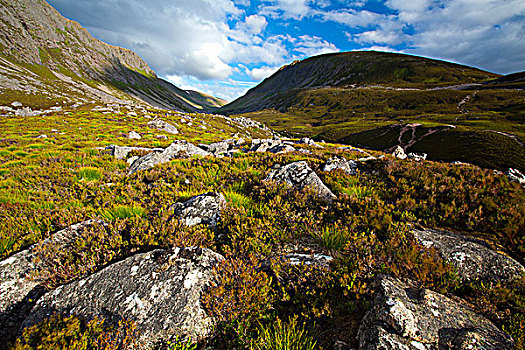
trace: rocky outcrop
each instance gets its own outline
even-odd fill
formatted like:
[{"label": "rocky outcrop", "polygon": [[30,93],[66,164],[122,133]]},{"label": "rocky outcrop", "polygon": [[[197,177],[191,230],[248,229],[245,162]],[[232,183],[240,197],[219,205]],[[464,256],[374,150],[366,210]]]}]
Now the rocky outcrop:
[{"label": "rocky outcrop", "polygon": [[161,152],[152,152],[136,160],[130,167],[128,174],[132,174],[141,170],[146,170],[151,168],[158,164],[165,163],[177,158],[186,158],[194,155],[203,156],[208,156],[210,153],[186,141],[178,140],[172,143],[171,145]]},{"label": "rocky outcrop", "polygon": [[171,134],[177,134],[179,133],[178,129],[174,126],[160,119],[155,119],[149,122],[148,121],[148,125],[157,129],[157,130],[164,131]]},{"label": "rocky outcrop", "polygon": [[101,317],[114,324],[122,319],[133,320],[136,326],[139,348],[150,348],[161,342],[174,340],[176,336],[190,336],[194,341],[205,337],[212,331],[213,321],[205,312],[200,303],[201,294],[212,276],[214,265],[224,258],[210,250],[193,247],[191,248],[174,248],[170,250],[157,250],[133,256],[111,265],[88,277],[60,287],[42,297],[37,303],[29,316],[23,324],[22,329],[38,323],[54,313],[59,313],[67,315],[74,314],[86,318]]},{"label": "rocky outcrop", "polygon": [[405,283],[395,278],[388,276],[380,276],[378,283],[378,294],[370,311],[366,314],[358,331],[359,350],[393,349],[405,350],[464,349],[509,350],[513,348],[513,341],[510,336],[500,330],[488,320],[474,312],[462,304],[430,290],[420,289],[409,283]]},{"label": "rocky outcrop", "polygon": [[[46,245],[66,249],[74,240],[82,230],[92,225],[98,225],[104,223],[96,220],[88,220],[57,232],[49,238],[0,262],[0,339],[11,340],[16,334],[16,332],[38,298],[43,294],[45,290],[41,285],[42,281],[31,276],[33,272],[43,269],[45,267],[43,262],[35,259],[34,251],[39,248]],[[2,346],[2,341],[0,341],[0,349]]]},{"label": "rocky outcrop", "polygon": [[510,167],[506,173],[505,173],[511,182],[512,181],[517,182],[521,184],[525,184],[525,175],[520,172],[519,170],[511,168]]},{"label": "rocky outcrop", "polygon": [[219,193],[209,192],[211,193],[202,194],[194,197],[182,203],[175,203],[170,209],[174,211],[174,217],[178,218],[188,226],[192,226],[200,224],[207,225],[213,228],[215,228],[220,219],[221,211],[224,207],[226,203],[224,196]]},{"label": "rocky outcrop", "polygon": [[398,146],[397,146],[393,152],[392,155],[396,158],[401,159],[405,159],[407,158],[407,154],[406,156],[405,152],[402,147]]},{"label": "rocky outcrop", "polygon": [[238,139],[229,139],[207,145],[203,145],[202,148],[216,156],[225,155],[230,155],[236,152],[239,152],[239,148],[246,142],[242,137]]},{"label": "rocky outcrop", "polygon": [[356,175],[357,173],[357,164],[355,161],[351,160],[347,160],[343,158],[333,157],[326,162],[326,163],[323,168],[323,171],[328,172],[336,169],[340,169],[349,175]]},{"label": "rocky outcrop", "polygon": [[151,148],[139,147],[121,146],[111,145],[104,148],[109,151],[115,158],[120,159],[126,159],[129,153],[133,151],[147,152],[151,152],[155,151],[157,152],[161,152],[164,150],[161,148]]},{"label": "rocky outcrop", "polygon": [[296,150],[295,148],[289,145],[285,144],[280,144],[278,145],[273,147],[269,149],[267,151],[275,154],[280,154],[284,153],[293,152]]},{"label": "rocky outcrop", "polygon": [[278,165],[274,166],[265,179],[265,181],[273,181],[279,183],[285,183],[298,189],[311,188],[320,198],[331,201],[336,197],[325,184],[320,179],[317,175],[308,165],[305,161],[299,161],[283,166]]},{"label": "rocky outcrop", "polygon": [[525,271],[524,267],[519,263],[513,259],[495,251],[483,244],[483,242],[464,237],[458,234],[450,232],[431,229],[424,230],[414,230],[413,233],[417,240],[426,247],[436,249],[444,259],[454,265],[460,278],[466,282],[479,280],[486,281],[510,281],[520,277]]}]

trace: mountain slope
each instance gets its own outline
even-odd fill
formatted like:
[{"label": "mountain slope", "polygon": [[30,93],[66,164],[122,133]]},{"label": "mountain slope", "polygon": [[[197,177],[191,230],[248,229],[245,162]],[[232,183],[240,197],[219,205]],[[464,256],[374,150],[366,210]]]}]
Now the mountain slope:
[{"label": "mountain slope", "polygon": [[222,108],[220,112],[229,113],[245,113],[267,108],[286,108],[292,105],[293,99],[299,92],[326,87],[344,87],[368,85],[380,85],[398,88],[433,88],[451,85],[480,83],[498,75],[473,68],[451,63],[419,57],[399,54],[369,51],[371,52],[350,52],[321,55],[298,61],[284,67],[243,96]]},{"label": "mountain slope", "polygon": [[28,105],[44,106],[53,104],[57,101],[70,100],[74,101],[93,100],[102,100],[106,102],[125,100],[143,101],[159,107],[189,111],[196,111],[216,107],[217,103],[205,95],[194,92],[189,93],[157,77],[154,71],[135,53],[126,49],[109,45],[93,37],[78,23],[65,18],[46,2],[42,0],[29,0],[21,2],[17,0],[0,0],[0,71],[2,75],[0,86],[5,103],[14,98]]},{"label": "mountain slope", "polygon": [[275,130],[296,137],[307,137],[391,152],[398,144],[408,152],[425,152],[431,159],[446,161],[460,160],[482,166],[505,170],[511,167],[525,170],[525,93],[522,88],[522,74],[518,73],[503,77],[477,69],[441,61],[407,55],[373,52],[353,52],[317,56],[284,67],[240,98],[221,108],[219,112],[225,114],[243,114],[266,124]]}]

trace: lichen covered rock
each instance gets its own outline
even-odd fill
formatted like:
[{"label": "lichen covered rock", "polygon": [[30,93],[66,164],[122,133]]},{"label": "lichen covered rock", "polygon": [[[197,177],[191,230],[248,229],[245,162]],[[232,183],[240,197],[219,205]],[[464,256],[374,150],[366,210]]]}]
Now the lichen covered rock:
[{"label": "lichen covered rock", "polygon": [[168,250],[157,250],[133,256],[111,265],[88,277],[60,287],[46,294],[39,300],[22,326],[23,329],[38,323],[55,313],[67,315],[72,314],[89,319],[96,316],[104,318],[108,323],[115,323],[123,319],[132,320],[136,326],[140,348],[150,348],[162,342],[174,340],[176,336],[190,336],[195,340],[203,338],[210,334],[214,321],[205,312],[200,303],[201,294],[211,278],[215,264],[224,258],[209,249],[193,248],[175,248]]},{"label": "lichen covered rock", "polygon": [[162,152],[152,152],[136,160],[129,168],[129,175],[141,170],[146,170],[151,168],[158,164],[165,163],[177,158],[184,158],[195,155],[202,156],[208,156],[210,153],[186,141],[178,140],[174,142]]},{"label": "lichen covered rock", "polygon": [[395,157],[399,159],[406,159],[407,157],[403,148],[399,146],[397,146],[392,154]]},{"label": "lichen covered rock", "polygon": [[405,283],[393,277],[387,276],[380,276],[378,282],[378,294],[370,311],[366,314],[358,331],[359,350],[393,349],[405,350],[464,349],[509,350],[513,348],[513,341],[511,337],[499,329],[487,319],[475,313],[464,305],[435,292],[425,289],[419,289],[410,283]]},{"label": "lichen covered rock", "polygon": [[174,217],[176,217],[183,221],[189,227],[200,224],[208,225],[213,228],[217,226],[217,224],[220,219],[221,210],[223,209],[226,203],[224,196],[219,193],[209,192],[211,193],[202,194],[194,197],[182,203],[176,203],[171,208],[174,212]]},{"label": "lichen covered rock", "polygon": [[336,169],[340,169],[344,171],[346,174],[351,175],[356,175],[357,173],[357,164],[355,161],[351,160],[347,160],[343,158],[335,157],[333,157],[328,160],[324,166],[323,171],[328,172]]},{"label": "lichen covered rock", "polygon": [[336,197],[331,191],[320,179],[317,175],[308,165],[305,161],[299,161],[281,167],[278,165],[271,170],[265,179],[265,181],[273,181],[279,183],[285,183],[298,189],[310,188],[323,199],[328,200],[332,200]]},{"label": "lichen covered rock", "polygon": [[177,128],[171,124],[168,123],[160,119],[155,119],[149,122],[148,121],[148,125],[157,129],[158,130],[164,131],[171,134],[178,134],[179,132]]},{"label": "lichen covered rock", "polygon": [[513,259],[498,252],[484,245],[482,241],[478,241],[474,239],[465,237],[455,233],[445,231],[430,229],[424,230],[414,230],[413,233],[417,240],[426,247],[431,248],[435,248],[443,258],[454,265],[460,278],[467,282],[479,280],[486,281],[510,281],[520,277],[525,271],[524,267],[519,263]]}]

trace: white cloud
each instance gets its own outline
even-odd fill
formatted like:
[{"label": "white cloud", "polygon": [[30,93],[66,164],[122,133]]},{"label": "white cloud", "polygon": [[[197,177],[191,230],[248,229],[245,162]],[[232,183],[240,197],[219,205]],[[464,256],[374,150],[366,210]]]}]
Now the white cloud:
[{"label": "white cloud", "polygon": [[299,20],[306,16],[310,13],[311,9],[309,3],[314,2],[311,0],[269,0],[263,2],[267,4],[260,6],[260,13],[273,17],[290,18],[297,19]]}]

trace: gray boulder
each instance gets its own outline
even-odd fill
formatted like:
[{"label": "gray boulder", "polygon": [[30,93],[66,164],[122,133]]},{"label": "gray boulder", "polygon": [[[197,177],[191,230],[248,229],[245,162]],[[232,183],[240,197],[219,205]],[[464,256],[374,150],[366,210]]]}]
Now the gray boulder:
[{"label": "gray boulder", "polygon": [[131,165],[128,173],[129,175],[141,170],[146,170],[151,168],[158,164],[165,163],[177,158],[186,158],[194,155],[203,156],[208,156],[210,153],[186,141],[178,140],[172,143],[171,145],[161,152],[152,152],[138,159]]},{"label": "gray boulder", "polygon": [[435,292],[425,289],[419,289],[411,283],[405,283],[393,277],[380,275],[378,283],[378,293],[371,310],[366,314],[358,331],[359,349],[363,350],[392,349],[407,350],[462,349],[509,350],[513,348],[513,341],[511,337],[499,329],[487,319],[475,313],[466,306]]},{"label": "gray boulder", "polygon": [[139,140],[142,138],[141,135],[134,131],[130,131],[128,134],[128,138],[130,139]]},{"label": "gray boulder", "polygon": [[407,157],[403,148],[399,146],[397,146],[392,154],[395,157],[399,159],[406,159]]},{"label": "gray boulder", "polygon": [[267,150],[267,151],[275,154],[279,154],[291,152],[295,151],[295,148],[289,145],[285,144],[280,144],[278,145],[273,147]]},{"label": "gray boulder", "polygon": [[183,221],[188,226],[192,226],[202,224],[215,228],[220,219],[221,211],[224,207],[226,203],[224,196],[219,193],[209,192],[211,193],[202,194],[194,197],[182,203],[175,203],[170,209],[174,211],[174,217],[176,217]]},{"label": "gray boulder", "polygon": [[164,131],[171,134],[178,134],[179,132],[177,128],[171,124],[168,123],[160,119],[155,119],[149,122],[148,121],[148,125],[157,129],[158,130]]},{"label": "gray boulder", "polygon": [[322,198],[326,200],[332,200],[336,197],[324,183],[320,179],[317,175],[308,165],[305,161],[299,161],[281,167],[278,165],[271,170],[265,179],[265,181],[273,181],[279,183],[285,183],[297,189],[311,188]]},{"label": "gray boulder", "polygon": [[141,147],[121,146],[112,145],[105,147],[115,158],[120,159],[126,159],[129,153],[133,151],[142,151],[149,152],[158,151],[162,152],[164,150],[161,148],[147,148]]},{"label": "gray boulder", "polygon": [[521,184],[525,184],[525,175],[523,174],[518,170],[513,168],[509,168],[507,172],[505,173],[511,182],[512,181],[517,182]]},{"label": "gray boulder", "polygon": [[328,160],[324,166],[323,171],[328,172],[336,169],[340,169],[344,171],[346,174],[351,175],[356,175],[357,173],[357,164],[355,161],[351,160],[347,160],[343,158],[333,157]]},{"label": "gray boulder", "polygon": [[21,330],[38,323],[55,313],[67,315],[73,314],[90,319],[97,316],[105,319],[110,323],[116,323],[122,319],[133,320],[136,326],[139,348],[151,348],[161,343],[174,340],[178,336],[184,337],[189,336],[195,341],[210,335],[214,323],[213,319],[206,314],[200,303],[201,295],[212,277],[213,267],[224,257],[207,249],[192,247],[190,248],[175,248],[168,250],[157,250],[133,256],[111,265],[88,277],[60,287],[46,294],[39,300],[22,326]]},{"label": "gray boulder", "polygon": [[277,146],[281,146],[283,145],[282,141],[278,138],[273,138],[271,139],[252,139],[252,142],[251,147],[249,151],[252,152],[266,152],[273,148]]},{"label": "gray boulder", "polygon": [[485,245],[480,241],[462,236],[458,234],[450,232],[431,229],[424,230],[414,230],[413,233],[417,240],[423,245],[428,248],[435,248],[444,259],[454,265],[460,278],[466,282],[479,280],[486,281],[511,281],[520,277],[525,271],[524,267],[519,263],[513,259],[493,250]]},{"label": "gray boulder", "polygon": [[233,139],[229,139],[214,143],[205,146],[207,151],[217,156],[232,153],[238,150],[240,146],[244,145],[244,139],[240,138],[241,139],[235,139],[231,138]]},{"label": "gray boulder", "polygon": [[[58,248],[62,248],[66,249],[75,239],[79,234],[81,230],[92,225],[105,223],[95,220],[89,220],[78,224],[73,225],[63,230],[57,232],[49,238],[26,249],[0,262],[0,339],[11,340],[16,334],[16,332],[38,298],[43,294],[45,290],[41,285],[43,281],[31,276],[34,272],[45,268],[43,261],[36,261],[34,251],[39,248],[45,245],[51,245]],[[0,341],[0,349],[2,345],[2,341]]]}]

